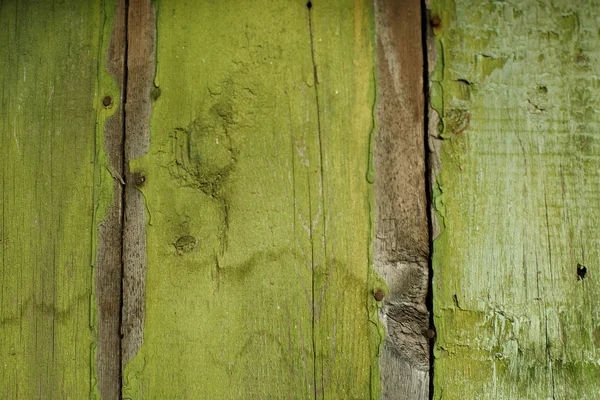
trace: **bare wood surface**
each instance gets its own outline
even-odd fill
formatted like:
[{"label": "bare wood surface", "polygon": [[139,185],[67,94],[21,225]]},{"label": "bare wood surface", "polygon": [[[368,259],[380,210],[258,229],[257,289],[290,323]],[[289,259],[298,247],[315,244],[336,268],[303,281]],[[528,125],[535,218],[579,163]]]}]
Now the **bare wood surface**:
[{"label": "bare wood surface", "polygon": [[139,187],[143,185],[145,180],[144,171],[140,171],[134,176],[129,170],[129,162],[146,154],[150,144],[150,133],[151,95],[155,70],[155,61],[154,54],[156,35],[156,28],[154,8],[150,0],[131,0],[129,4],[127,26],[127,97],[125,107],[126,124],[125,129],[125,209],[123,233],[123,269],[124,273],[123,284],[122,333],[122,361],[123,365],[136,354],[143,342],[143,334],[145,315],[145,294],[147,257],[146,250],[146,217],[144,199]]},{"label": "bare wood surface", "polygon": [[421,27],[421,5],[419,1],[375,0],[377,53],[378,132],[375,137],[374,157],[376,174],[375,187],[375,268],[387,282],[389,293],[384,300],[380,314],[387,328],[387,334],[380,360],[383,399],[428,399],[429,387],[429,345],[426,335],[429,325],[429,317],[425,302],[428,286],[429,233],[426,188],[423,70],[424,66]]},{"label": "bare wood surface", "polygon": [[114,113],[104,123],[104,151],[106,155],[108,167],[113,177],[113,197],[105,218],[98,226],[98,244],[95,268],[95,293],[98,316],[96,366],[97,384],[99,392],[103,400],[113,400],[120,399],[121,381],[121,337],[120,333],[121,313],[122,249],[123,141],[123,112],[126,36],[126,7],[125,0],[118,0],[116,4],[107,7],[114,7],[114,16],[110,22],[113,32],[105,31],[106,38],[110,40],[105,53],[106,71],[116,83],[116,92],[101,92],[101,106],[114,109]]}]

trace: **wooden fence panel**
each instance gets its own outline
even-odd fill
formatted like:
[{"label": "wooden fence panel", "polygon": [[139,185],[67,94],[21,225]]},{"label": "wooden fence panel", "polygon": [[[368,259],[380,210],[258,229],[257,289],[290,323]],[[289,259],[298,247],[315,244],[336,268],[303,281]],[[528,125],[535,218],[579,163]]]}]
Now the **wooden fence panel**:
[{"label": "wooden fence panel", "polygon": [[[396,135],[394,108],[404,97],[415,99],[414,110],[423,110],[421,61],[407,73],[396,58],[377,71],[375,60],[375,18],[379,21],[380,38],[398,35],[411,43],[409,52],[421,60],[416,2],[402,11],[402,25],[390,15],[398,10],[390,2],[381,3],[376,18],[372,2],[364,0],[190,3],[176,1],[120,0],[87,3],[64,1],[42,4],[13,0],[0,3],[0,59],[1,117],[0,316],[0,397],[6,398],[293,398],[377,398],[380,394],[380,363],[384,373],[385,398],[426,394],[428,369],[424,296],[427,285],[427,233],[424,192],[422,116],[405,121],[399,142],[382,150],[387,137]],[[407,283],[419,315],[406,342],[388,342],[391,357],[378,361],[386,333],[378,317],[396,316]],[[378,207],[378,218],[416,219],[418,223],[393,232],[410,268],[421,270],[418,280],[399,275],[384,238],[374,250],[374,234],[388,235],[385,223],[376,227],[374,209]],[[394,57],[403,49],[383,39],[379,57]],[[398,78],[413,86],[404,94],[388,90]],[[380,156],[405,149],[413,157],[394,161]],[[384,170],[378,187],[381,203],[374,202],[375,167]],[[390,73],[378,98],[376,74]],[[380,260],[387,283],[373,271],[374,256]],[[374,146],[378,117],[384,119],[382,139]],[[398,198],[403,183],[415,189]],[[412,206],[398,209],[395,201]],[[399,181],[392,171],[404,171]]]}]

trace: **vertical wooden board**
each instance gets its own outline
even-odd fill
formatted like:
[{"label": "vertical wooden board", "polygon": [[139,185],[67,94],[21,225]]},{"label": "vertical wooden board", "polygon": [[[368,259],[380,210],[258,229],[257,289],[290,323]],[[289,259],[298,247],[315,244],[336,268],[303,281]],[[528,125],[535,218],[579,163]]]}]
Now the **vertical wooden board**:
[{"label": "vertical wooden board", "polygon": [[431,79],[433,107],[440,113],[441,169],[437,182],[435,201],[442,232],[434,244],[434,308],[438,339],[435,350],[435,398],[547,398],[594,399],[600,396],[600,282],[599,228],[600,178],[598,167],[600,148],[598,101],[599,36],[596,17],[600,11],[598,2],[527,1],[518,3],[438,0],[431,4],[431,14],[442,22],[435,29],[439,61]]},{"label": "vertical wooden board", "polygon": [[[309,11],[304,1],[230,1],[215,3],[188,3],[166,1],[156,2],[157,28],[156,71],[148,155],[129,163],[132,173],[146,178],[139,188],[145,200],[147,215],[147,269],[143,345],[125,365],[123,396],[131,398],[295,398],[320,397],[336,389],[359,399],[369,395],[375,352],[368,335],[380,337],[376,327],[369,333],[368,295],[370,228],[370,190],[366,180],[373,94],[368,94],[372,68],[368,28],[360,29],[371,15],[367,9],[340,2],[322,9],[340,25],[340,15],[350,16],[349,26],[342,27],[343,48],[350,64],[349,72],[324,78],[329,84],[323,101],[331,115],[321,120],[317,99]],[[324,166],[319,131],[321,122],[330,126],[328,166]],[[330,224],[327,241],[340,258],[326,257],[324,221]],[[323,169],[331,168],[327,191],[337,195],[326,200]],[[336,89],[348,98],[338,103],[329,100]],[[327,273],[332,277],[334,291],[324,284]],[[323,71],[338,66],[324,62]],[[352,68],[353,56],[361,65]]]},{"label": "vertical wooden board", "polygon": [[429,399],[430,351],[428,336],[429,314],[426,304],[429,282],[429,259],[430,247],[426,185],[424,61],[421,9],[421,1],[376,0],[375,5],[377,28],[377,131],[374,144],[374,163],[376,172],[375,189],[375,227],[374,260],[375,269],[386,280],[388,291],[380,311],[387,333],[380,360],[383,399]]},{"label": "vertical wooden board", "polygon": [[370,1],[356,0],[337,1],[312,1],[309,14],[312,53],[316,82],[314,94],[318,109],[318,140],[311,151],[318,155],[311,194],[314,225],[312,230],[313,254],[314,323],[316,398],[344,398],[353,399],[378,398],[380,381],[377,359],[384,332],[379,323],[377,312],[378,305],[372,294],[376,289],[386,289],[382,281],[377,279],[372,268],[373,201],[372,188],[374,173],[372,162],[372,143],[375,127],[375,102],[374,23],[373,6]]},{"label": "vertical wooden board", "polygon": [[[101,51],[99,55],[105,64],[100,70],[98,94],[104,110],[99,116],[97,133],[103,140],[96,144],[96,151],[104,150],[106,158],[96,156],[96,181],[102,185],[107,185],[106,189],[97,191],[96,196],[101,204],[110,204],[106,210],[97,211],[94,220],[94,225],[98,225],[98,238],[92,242],[97,243],[94,280],[94,286],[97,311],[97,347],[95,359],[98,393],[103,400],[121,399],[121,318],[122,290],[123,196],[124,176],[123,171],[125,70],[126,46],[126,0],[117,1],[104,3],[105,15],[103,27]],[[102,199],[103,193],[108,192],[108,185],[112,185],[112,199]]]},{"label": "vertical wooden board", "polygon": [[115,110],[102,106],[102,96],[112,91],[116,102],[119,97],[116,83],[106,75],[104,55],[110,32],[114,3],[65,1],[47,2],[1,1],[0,6],[0,127],[0,186],[1,190],[0,231],[0,397],[8,399],[25,398],[88,398],[96,395],[96,306],[94,296],[94,265],[98,225],[112,200],[113,181],[103,147],[104,122]]},{"label": "vertical wooden board", "polygon": [[311,327],[311,256],[308,193],[310,152],[306,151],[317,129],[313,92],[307,83],[313,82],[306,11],[302,3],[284,4],[227,2],[186,4],[164,1],[157,4],[157,69],[151,125],[151,145],[147,156],[130,164],[132,171],[143,173],[147,179],[141,189],[146,200],[148,255],[144,336],[142,347],[124,369],[124,395],[135,399],[168,397],[193,398],[247,398],[305,396],[312,392],[313,370]]},{"label": "vertical wooden board", "polygon": [[122,346],[122,366],[136,354],[143,341],[146,271],[147,258],[146,249],[146,218],[143,194],[137,188],[137,184],[142,183],[142,175],[133,175],[128,166],[129,161],[145,155],[150,144],[150,116],[152,108],[152,92],[154,88],[156,32],[154,8],[150,0],[130,0],[127,4],[127,95],[125,109],[125,138],[123,152],[125,165],[124,178],[125,182],[124,199],[125,204],[123,218],[123,269]]}]

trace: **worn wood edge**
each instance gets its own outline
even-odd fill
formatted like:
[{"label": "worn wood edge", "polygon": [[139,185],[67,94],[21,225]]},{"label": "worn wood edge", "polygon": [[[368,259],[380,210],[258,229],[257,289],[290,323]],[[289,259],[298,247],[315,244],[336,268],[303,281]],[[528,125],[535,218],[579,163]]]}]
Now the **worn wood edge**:
[{"label": "worn wood edge", "polygon": [[123,297],[122,320],[122,367],[136,355],[143,342],[144,335],[146,268],[147,264],[146,245],[146,224],[145,201],[137,186],[142,184],[146,177],[142,179],[143,171],[130,171],[129,162],[146,154],[150,145],[150,137],[151,93],[154,88],[156,32],[155,10],[150,0],[131,0],[129,3],[127,25],[127,86],[125,110],[125,148],[124,152],[125,200],[123,235]]},{"label": "worn wood edge", "polygon": [[[432,79],[435,70],[440,67],[441,62],[438,58],[437,40],[435,34],[436,27],[432,26],[435,16],[430,12],[431,0],[424,0],[425,21],[424,44],[426,48],[427,66],[427,147],[428,180],[429,202],[430,234],[432,257],[434,250],[433,243],[442,231],[443,219],[436,207],[436,198],[442,192],[438,181],[438,176],[441,171],[441,150],[442,140],[439,134],[442,108],[436,97],[437,91],[441,90],[441,84]],[[432,341],[431,357],[430,386],[430,397],[433,398],[434,394],[435,354]],[[433,322],[433,310],[431,310],[431,323],[435,341],[436,332],[436,328]],[[436,278],[430,265],[430,283]],[[433,308],[434,294],[430,293],[431,299],[429,306]],[[431,284],[430,291],[434,290]]]},{"label": "worn wood edge", "polygon": [[[439,64],[436,39],[434,33],[435,29],[432,25],[432,21],[435,16],[431,15],[430,8],[431,0],[426,0],[424,10],[425,14],[424,19],[427,23],[424,24],[424,43],[426,47],[427,67],[427,145],[427,152],[429,204],[430,234],[432,257],[434,250],[433,243],[442,231],[443,219],[436,207],[436,196],[439,196],[441,190],[437,178],[441,170],[441,150],[442,140],[439,135],[439,127],[441,123],[440,107],[432,97],[435,90],[434,85],[440,85],[431,78]],[[434,396],[435,352],[433,348],[435,344],[432,340],[430,355],[431,359],[430,384],[430,397]],[[430,321],[434,341],[437,335],[433,319],[433,309]],[[433,282],[435,276],[430,263],[430,279],[431,285],[429,290],[433,291]],[[432,291],[430,298],[429,306],[433,308],[434,295]]]},{"label": "worn wood edge", "polygon": [[104,10],[105,20],[102,45],[100,57],[104,62],[99,74],[99,108],[103,110],[100,114],[112,114],[104,122],[101,134],[103,138],[103,150],[106,156],[106,165],[98,167],[107,169],[111,176],[113,195],[103,220],[97,224],[97,248],[94,281],[94,289],[97,312],[97,347],[95,357],[95,370],[96,388],[101,398],[106,400],[119,399],[121,383],[120,363],[121,357],[120,334],[121,281],[122,277],[121,251],[122,247],[122,228],[123,122],[124,74],[125,46],[125,0],[117,0],[116,4],[112,2],[106,4]]},{"label": "worn wood edge", "polygon": [[[427,189],[430,194],[429,212],[431,227],[431,240],[434,241],[439,235],[441,231],[440,224],[440,216],[437,212],[435,206],[435,199],[437,184],[437,177],[441,169],[441,160],[440,153],[442,141],[439,135],[439,128],[441,119],[439,107],[435,106],[431,100],[433,90],[436,90],[432,87],[439,84],[430,79],[428,83],[427,104],[427,113],[428,117],[427,124],[427,155],[429,187]],[[434,28],[430,25],[433,17],[430,12],[430,0],[426,0],[425,5],[425,21],[430,22],[425,25],[426,30],[424,34],[427,58],[427,76],[431,77],[435,69],[438,68],[438,56],[436,38],[434,34]]]},{"label": "worn wood edge", "polygon": [[[425,0],[423,10],[424,14],[424,42],[427,65],[427,94],[427,137],[427,160],[428,196],[429,200],[428,209],[430,225],[431,260],[434,250],[433,243],[441,232],[441,215],[437,212],[435,199],[440,190],[436,179],[441,170],[441,155],[440,155],[442,140],[439,135],[439,127],[441,120],[439,109],[432,100],[432,86],[437,85],[431,78],[438,65],[437,45],[432,24],[433,17],[430,11],[431,0]],[[437,335],[433,319],[433,309],[431,309],[430,324],[433,333],[430,354],[430,398],[434,396],[434,386],[435,363],[434,342]],[[428,306],[433,308],[433,281],[435,277],[430,261],[429,269],[430,277],[430,299]]]},{"label": "worn wood edge", "polygon": [[375,0],[377,54],[378,130],[375,142],[375,205],[376,213],[375,268],[387,283],[388,293],[380,310],[380,317],[386,327],[386,336],[380,359],[382,399],[428,399],[430,386],[429,312],[426,303],[429,284],[429,231],[427,189],[426,184],[428,170],[425,137],[425,98],[423,70],[425,66],[423,52],[421,6],[420,1],[398,2],[391,0]]}]

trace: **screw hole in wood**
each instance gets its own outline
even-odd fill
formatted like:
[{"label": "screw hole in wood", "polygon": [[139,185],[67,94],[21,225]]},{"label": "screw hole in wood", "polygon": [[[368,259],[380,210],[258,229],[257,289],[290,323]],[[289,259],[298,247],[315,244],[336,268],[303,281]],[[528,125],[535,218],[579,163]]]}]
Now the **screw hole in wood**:
[{"label": "screw hole in wood", "polygon": [[581,264],[577,264],[577,270],[578,280],[584,280],[587,274],[587,267]]}]

